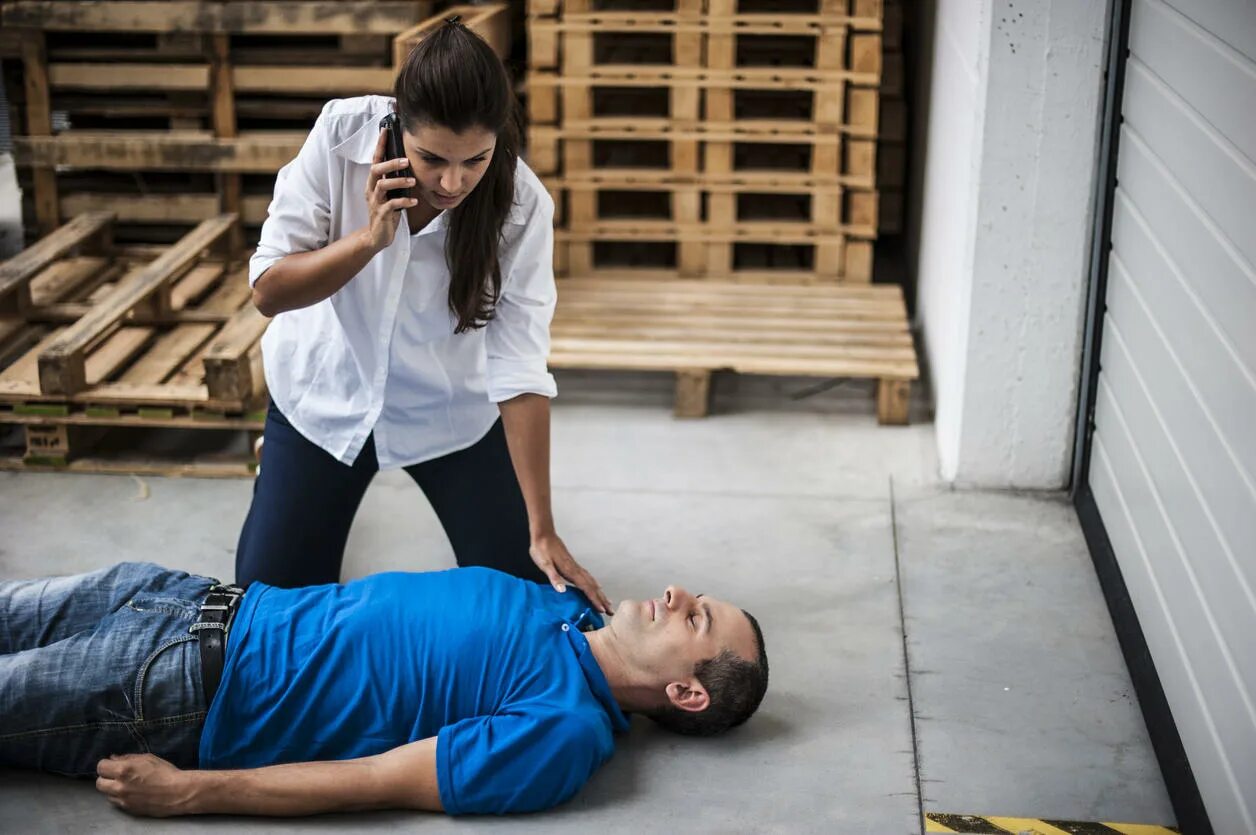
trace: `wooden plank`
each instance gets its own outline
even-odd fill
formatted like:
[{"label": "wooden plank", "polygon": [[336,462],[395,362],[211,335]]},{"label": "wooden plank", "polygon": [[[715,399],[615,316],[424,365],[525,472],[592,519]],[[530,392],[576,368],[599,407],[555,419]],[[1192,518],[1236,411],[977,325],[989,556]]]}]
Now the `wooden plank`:
[{"label": "wooden plank", "polygon": [[709,413],[711,371],[704,369],[683,369],[676,372],[676,388],[674,406],[675,417],[684,418],[704,417]]},{"label": "wooden plank", "polygon": [[199,311],[210,313],[232,315],[251,299],[252,290],[248,283],[248,269],[247,264],[227,276],[213,293],[197,307]]},{"label": "wooden plank", "polygon": [[49,82],[53,88],[61,88],[112,91],[134,90],[175,91],[182,90],[203,91],[209,88],[209,67],[205,65],[171,64],[140,64],[96,63],[84,62],[80,63],[53,63],[48,66]]},{"label": "wooden plank", "polygon": [[431,14],[433,3],[410,0],[279,0],[255,1],[237,0],[226,3],[141,1],[100,3],[87,0],[7,0],[0,8],[0,21],[6,27],[27,27],[48,31],[145,32],[237,32],[255,34],[333,34],[372,33],[393,35]]},{"label": "wooden plank", "polygon": [[867,287],[839,287],[821,288],[806,286],[765,287],[719,280],[654,282],[623,278],[599,278],[593,279],[570,277],[559,282],[559,291],[569,298],[579,298],[587,294],[591,298],[605,298],[611,292],[643,298],[694,298],[704,301],[716,302],[731,297],[761,301],[767,303],[788,298],[800,302],[815,302],[845,305],[856,303],[876,302],[895,307],[904,304],[902,289],[897,285],[886,284]]},{"label": "wooden plank", "polygon": [[648,65],[640,64],[597,64],[572,73],[538,75],[528,81],[531,86],[556,87],[587,87],[592,84],[604,84],[625,87],[709,87],[739,89],[765,89],[810,90],[830,93],[840,89],[833,85],[843,82],[858,86],[877,86],[881,79],[877,72],[842,69],[820,69],[789,67],[742,67],[722,68]]},{"label": "wooden plank", "polygon": [[445,20],[456,15],[462,18],[461,23],[486,41],[502,59],[509,58],[511,45],[510,30],[510,8],[508,3],[486,3],[481,5],[458,4],[447,7],[437,15],[430,17],[396,36],[393,43],[394,67],[399,69],[412,49],[428,34],[444,24]]},{"label": "wooden plank", "polygon": [[30,282],[33,278],[71,250],[85,245],[93,238],[107,231],[114,221],[112,213],[91,213],[77,218],[6,261],[0,264],[0,302],[11,294],[17,297],[17,310],[25,310],[32,304]]},{"label": "wooden plank", "polygon": [[60,328],[52,331],[2,372],[0,372],[0,395],[25,395],[40,394],[39,383],[38,359],[41,353],[55,342],[65,329]]},{"label": "wooden plank", "polygon": [[[45,37],[43,31],[23,30],[21,34],[20,51],[24,89],[26,100],[26,121],[25,130],[27,135],[47,137],[52,135],[50,89],[47,74],[47,61]],[[37,166],[33,172],[36,221],[42,235],[47,235],[55,229],[60,212],[58,207],[55,169],[49,166]]]},{"label": "wooden plank", "polygon": [[674,356],[652,356],[585,350],[567,351],[555,345],[549,358],[549,366],[558,368],[671,371],[679,367],[691,368],[705,364],[713,370],[728,369],[742,373],[837,377],[860,377],[902,379],[915,379],[918,375],[915,359],[892,362],[862,359],[806,358],[791,357],[784,360],[759,353],[729,354],[717,357],[692,355]]},{"label": "wooden plank", "polygon": [[212,399],[246,399],[254,389],[254,383],[249,355],[271,320],[264,316],[252,305],[246,305],[237,312],[212,341],[203,357],[206,386]]},{"label": "wooden plank", "polygon": [[200,297],[223,276],[225,269],[224,263],[211,263],[198,264],[174,284],[171,291],[171,309],[175,311],[183,310],[191,301]]},{"label": "wooden plank", "polygon": [[795,316],[799,318],[829,317],[844,314],[850,317],[869,319],[893,319],[901,316],[901,309],[882,299],[822,299],[809,310],[801,306],[796,300],[786,297],[778,299],[764,299],[759,303],[756,296],[740,296],[733,293],[725,297],[675,294],[660,290],[660,297],[655,299],[643,298],[639,294],[611,291],[604,297],[588,294],[561,296],[557,306],[569,312],[580,310],[613,313],[617,310],[630,310],[633,315],[654,310],[690,312],[700,305],[703,311],[711,314],[736,316],[740,314]]},{"label": "wooden plank", "polygon": [[877,401],[878,423],[885,425],[906,425],[908,421],[911,382],[907,380],[883,379],[878,380]]},{"label": "wooden plank", "polygon": [[[118,223],[136,224],[141,223],[181,223],[194,224],[223,213],[219,195],[212,192],[201,194],[148,194],[144,195],[98,192],[74,192],[61,194],[61,209],[63,218],[84,212],[107,208],[114,212]],[[251,194],[241,196],[239,213],[242,224],[257,226],[266,221],[271,195]]]},{"label": "wooden plank", "polygon": [[200,349],[216,330],[213,325],[203,324],[178,325],[160,337],[139,361],[134,364],[119,378],[119,382],[139,384],[159,384],[183,364],[192,353]]},{"label": "wooden plank", "polygon": [[250,459],[242,457],[239,461],[225,460],[166,460],[143,455],[110,457],[88,455],[72,459],[62,465],[26,463],[20,458],[0,458],[0,470],[34,472],[66,472],[86,474],[123,475],[139,475],[169,477],[221,478],[252,478],[256,475]]},{"label": "wooden plank", "polygon": [[146,346],[155,332],[152,327],[121,327],[110,336],[87,357],[85,365],[86,385],[96,385],[105,380]]},{"label": "wooden plank", "polygon": [[108,170],[216,171],[273,174],[298,154],[306,134],[298,131],[245,132],[238,138],[214,138],[206,132],[146,131],[79,131],[71,130],[54,137],[14,137],[14,158],[18,165],[41,166],[68,166]]},{"label": "wooden plank", "polygon": [[113,261],[103,256],[79,256],[75,257],[63,257],[31,279],[30,284],[32,310],[40,306],[61,301],[77,294],[89,292],[100,284],[118,279],[125,267],[122,261]]},{"label": "wooden plank", "polygon": [[915,363],[915,350],[909,343],[895,346],[858,344],[823,345],[775,343],[767,346],[739,344],[718,340],[689,339],[672,341],[623,339],[614,334],[598,338],[583,338],[554,335],[552,342],[555,348],[566,352],[589,351],[634,353],[639,357],[670,357],[673,366],[684,364],[683,359],[697,357],[717,359],[722,356],[737,356],[758,353],[770,354],[776,359],[783,361],[788,359],[875,362],[885,362],[887,366],[906,361]]},{"label": "wooden plank", "polygon": [[[160,312],[140,307],[127,312],[124,318],[125,323],[140,326],[166,326],[182,324],[212,324],[223,325],[232,314],[193,308]],[[90,313],[97,302],[82,302],[60,303],[31,307],[27,317],[31,322],[54,324],[72,324]]]},{"label": "wooden plank", "polygon": [[162,300],[160,291],[174,278],[183,275],[200,256],[203,250],[213,245],[228,232],[237,219],[232,215],[225,215],[213,220],[204,222],[150,264],[135,270],[122,281],[104,303],[98,305],[87,315],[65,330],[39,357],[40,390],[45,394],[68,395],[81,391],[86,386],[85,350],[130,310],[152,295],[157,294],[159,311],[169,310],[169,298]]},{"label": "wooden plank", "polygon": [[578,242],[602,240],[671,242],[676,241],[735,242],[789,244],[806,246],[839,241],[846,237],[873,238],[876,234],[876,202],[872,199],[870,211],[862,202],[852,222],[844,223],[833,230],[806,223],[780,223],[739,221],[731,226],[686,225],[669,221],[645,220],[595,220],[573,228],[554,230],[555,242]]},{"label": "wooden plank", "polygon": [[231,70],[236,93],[295,93],[344,96],[361,93],[390,94],[396,74],[395,68],[315,66],[248,66],[240,65]]},{"label": "wooden plank", "polygon": [[848,345],[877,346],[888,348],[911,347],[911,338],[906,329],[897,333],[880,329],[853,331],[831,327],[827,331],[821,328],[791,332],[778,329],[760,332],[741,330],[727,323],[704,326],[690,325],[680,322],[667,326],[629,324],[626,319],[618,322],[594,320],[577,325],[570,322],[556,323],[552,328],[553,339],[596,339],[611,334],[620,339],[639,339],[644,341],[683,342],[690,340],[735,344],[844,346]]}]

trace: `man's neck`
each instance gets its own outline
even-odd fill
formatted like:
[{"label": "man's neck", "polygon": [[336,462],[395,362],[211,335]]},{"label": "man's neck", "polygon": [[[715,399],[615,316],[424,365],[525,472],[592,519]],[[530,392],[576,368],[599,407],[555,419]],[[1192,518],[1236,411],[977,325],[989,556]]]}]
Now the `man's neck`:
[{"label": "man's neck", "polygon": [[623,711],[628,712],[645,710],[651,706],[650,700],[651,690],[647,687],[631,673],[631,667],[623,656],[608,626],[585,634],[594,657],[607,680],[613,696]]}]

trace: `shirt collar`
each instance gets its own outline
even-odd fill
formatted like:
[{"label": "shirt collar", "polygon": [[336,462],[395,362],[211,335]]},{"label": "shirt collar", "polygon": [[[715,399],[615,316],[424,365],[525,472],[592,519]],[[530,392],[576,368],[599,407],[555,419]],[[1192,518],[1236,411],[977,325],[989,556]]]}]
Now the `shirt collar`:
[{"label": "shirt collar", "polygon": [[354,133],[331,149],[333,153],[357,163],[369,165],[373,162],[374,151],[379,137],[379,122],[390,108],[383,108],[372,112],[369,119]]},{"label": "shirt collar", "polygon": [[629,720],[620,708],[614,697],[605,675],[597,661],[583,632],[584,628],[598,628],[601,623],[600,617],[590,609],[585,609],[578,618],[569,624],[575,628],[566,629],[565,633],[578,659],[590,689],[606,711],[614,731],[625,732],[630,728]]}]

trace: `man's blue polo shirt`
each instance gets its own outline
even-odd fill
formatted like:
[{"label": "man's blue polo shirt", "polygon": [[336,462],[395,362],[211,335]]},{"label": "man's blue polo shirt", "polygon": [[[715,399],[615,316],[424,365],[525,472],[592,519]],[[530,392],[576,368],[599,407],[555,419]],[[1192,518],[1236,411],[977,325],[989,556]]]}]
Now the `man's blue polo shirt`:
[{"label": "man's blue polo shirt", "polygon": [[242,768],[289,762],[345,759],[376,754],[419,739],[437,736],[437,781],[443,806],[449,814],[522,812],[547,808],[569,799],[614,752],[612,733],[629,727],[580,628],[602,624],[578,590],[563,593],[486,568],[462,568],[436,573],[385,573],[347,583],[286,590],[255,582],[244,597],[232,628],[221,683],[207,716],[199,747],[201,768]]}]

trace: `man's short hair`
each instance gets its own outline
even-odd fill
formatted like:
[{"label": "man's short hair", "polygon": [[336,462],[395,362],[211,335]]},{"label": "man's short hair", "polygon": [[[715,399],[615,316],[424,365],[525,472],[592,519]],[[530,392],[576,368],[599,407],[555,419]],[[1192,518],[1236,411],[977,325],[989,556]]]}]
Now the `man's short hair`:
[{"label": "man's short hair", "polygon": [[686,711],[673,705],[669,705],[649,715],[658,724],[677,733],[696,736],[710,736],[724,732],[745,722],[757,709],[766,693],[769,670],[763,635],[757,619],[743,610],[754,631],[758,655],[757,661],[749,661],[726,649],[713,658],[696,663],[694,670],[695,676],[707,690],[710,700],[706,709],[698,712]]}]

